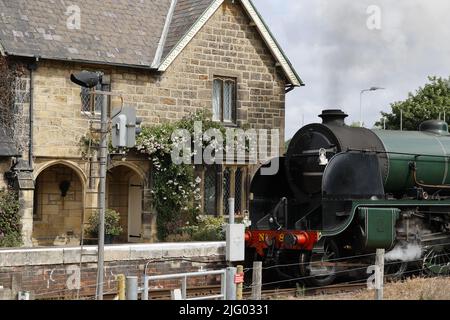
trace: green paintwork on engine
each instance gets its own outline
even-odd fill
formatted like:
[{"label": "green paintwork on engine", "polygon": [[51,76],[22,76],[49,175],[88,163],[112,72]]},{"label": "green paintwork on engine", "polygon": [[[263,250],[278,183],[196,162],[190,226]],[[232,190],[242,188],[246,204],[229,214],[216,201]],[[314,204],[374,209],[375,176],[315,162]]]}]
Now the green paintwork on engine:
[{"label": "green paintwork on engine", "polygon": [[[385,180],[385,192],[390,193],[403,192],[407,189],[414,187],[414,183],[411,169],[409,164],[416,161],[417,167],[417,177],[419,182],[430,185],[435,185],[450,184],[449,160],[446,156],[450,156],[450,135],[440,135],[427,132],[409,131],[396,131],[374,130],[374,133],[379,137],[388,153],[389,165],[387,176]],[[417,157],[416,155],[422,155]]]},{"label": "green paintwork on engine", "polygon": [[383,248],[388,250],[392,248],[395,242],[396,234],[395,226],[400,214],[400,209],[394,208],[374,208],[362,207],[358,209],[361,223],[364,231],[365,243],[365,247],[369,249],[378,249]]},{"label": "green paintwork on engine", "polygon": [[350,212],[350,216],[341,224],[337,226],[332,230],[321,230],[322,236],[329,237],[336,236],[345,231],[350,225],[355,218],[359,208],[367,207],[372,208],[396,208],[401,210],[404,208],[415,208],[435,206],[438,207],[450,207],[450,200],[425,200],[427,201],[406,199],[404,200],[367,200],[353,201],[351,205],[352,207]]}]

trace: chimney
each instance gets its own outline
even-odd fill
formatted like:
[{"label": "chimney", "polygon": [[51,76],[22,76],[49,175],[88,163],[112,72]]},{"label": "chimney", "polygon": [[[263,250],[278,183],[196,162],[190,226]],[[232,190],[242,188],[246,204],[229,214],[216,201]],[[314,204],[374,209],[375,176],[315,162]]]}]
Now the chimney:
[{"label": "chimney", "polygon": [[332,109],[328,110],[323,110],[321,115],[318,116],[324,121],[322,122],[324,125],[345,126],[345,120],[348,116],[346,113],[341,110],[337,109]]}]

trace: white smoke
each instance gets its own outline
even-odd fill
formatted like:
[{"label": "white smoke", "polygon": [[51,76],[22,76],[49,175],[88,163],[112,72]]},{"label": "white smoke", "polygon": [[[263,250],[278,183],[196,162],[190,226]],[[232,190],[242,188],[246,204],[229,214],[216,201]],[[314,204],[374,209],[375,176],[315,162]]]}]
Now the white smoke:
[{"label": "white smoke", "polygon": [[403,244],[398,244],[394,249],[388,252],[385,256],[385,261],[397,261],[408,262],[420,259],[423,251],[421,246],[417,244],[413,244],[407,243],[408,244],[401,243]]}]

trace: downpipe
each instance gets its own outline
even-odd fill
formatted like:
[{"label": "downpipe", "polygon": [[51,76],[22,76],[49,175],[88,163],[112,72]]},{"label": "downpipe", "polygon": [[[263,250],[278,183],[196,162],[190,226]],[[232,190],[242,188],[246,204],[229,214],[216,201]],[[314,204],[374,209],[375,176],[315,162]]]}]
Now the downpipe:
[{"label": "downpipe", "polygon": [[29,115],[29,139],[28,158],[28,162],[30,170],[34,169],[33,168],[34,163],[33,159],[34,155],[34,137],[33,133],[34,123],[34,72],[36,71],[38,67],[36,62],[31,62],[33,63],[28,64],[28,69],[30,73],[30,92]]}]

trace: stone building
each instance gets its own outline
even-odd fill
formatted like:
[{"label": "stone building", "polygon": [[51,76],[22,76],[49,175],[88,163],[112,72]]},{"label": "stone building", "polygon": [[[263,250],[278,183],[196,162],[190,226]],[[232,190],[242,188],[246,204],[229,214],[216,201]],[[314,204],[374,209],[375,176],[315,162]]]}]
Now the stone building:
[{"label": "stone building", "polygon": [[[68,3],[58,0],[18,0],[0,2],[0,61],[11,73],[19,66],[26,71],[16,75],[11,86],[16,98],[0,106],[18,119],[14,125],[22,128],[1,135],[0,171],[5,178],[0,185],[13,184],[20,190],[23,237],[26,245],[74,244],[79,241],[82,217],[90,214],[89,208],[95,207],[97,190],[95,157],[86,156],[86,151],[96,149],[83,144],[92,127],[98,126],[98,112],[102,97],[95,98],[70,81],[70,74],[83,70],[103,72],[107,80],[98,88],[120,94],[127,105],[135,107],[145,126],[179,119],[188,114],[200,110],[210,110],[215,120],[228,126],[273,129],[281,131],[281,147],[284,143],[285,94],[294,88],[304,85],[250,0],[152,0],[130,1],[97,0],[89,1],[73,0]],[[124,233],[120,239],[124,242],[150,242],[156,239],[155,221],[157,216],[151,206],[151,163],[143,156],[131,151],[126,159],[114,158],[110,161],[107,182],[107,206],[120,212]],[[247,166],[207,167],[203,170],[204,210],[210,214],[223,214],[226,210],[226,197],[235,196],[239,212],[246,210],[250,171]],[[4,152],[3,146],[15,139],[20,156],[11,150]],[[121,104],[119,98],[110,98],[111,109]]]}]

